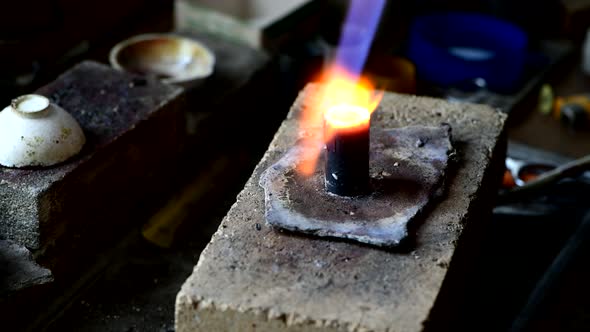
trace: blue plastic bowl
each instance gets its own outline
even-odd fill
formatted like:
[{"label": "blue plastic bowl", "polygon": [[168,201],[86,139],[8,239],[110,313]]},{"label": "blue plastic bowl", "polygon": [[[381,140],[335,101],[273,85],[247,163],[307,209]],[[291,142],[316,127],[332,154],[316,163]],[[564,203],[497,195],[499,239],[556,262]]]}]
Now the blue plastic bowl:
[{"label": "blue plastic bowl", "polygon": [[462,84],[476,78],[484,78],[490,89],[498,91],[511,91],[519,87],[526,57],[527,37],[524,31],[512,24],[492,17],[479,14],[450,12],[427,15],[416,18],[411,28],[408,49],[408,56],[415,64],[420,78],[438,85],[445,86]]}]

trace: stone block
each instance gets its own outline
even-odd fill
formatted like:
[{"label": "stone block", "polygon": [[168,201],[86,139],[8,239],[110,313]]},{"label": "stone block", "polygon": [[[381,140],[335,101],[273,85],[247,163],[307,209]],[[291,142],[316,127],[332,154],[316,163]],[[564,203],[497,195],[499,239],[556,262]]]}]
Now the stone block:
[{"label": "stone block", "polygon": [[41,267],[33,260],[32,255],[28,249],[13,242],[8,240],[0,240],[0,299],[27,288],[47,283],[53,281],[53,276],[49,270]]},{"label": "stone block", "polygon": [[158,185],[166,182],[165,169],[171,169],[183,145],[185,133],[185,123],[181,100],[182,88],[114,70],[107,66],[93,62],[87,61],[77,65],[37,92],[48,97],[75,117],[86,134],[87,142],[80,154],[72,159],[54,167],[22,169],[0,167],[0,237],[12,240],[38,253],[60,242],[71,251],[76,246],[66,242],[72,239],[100,241],[101,233],[95,231],[100,230],[106,234],[113,234],[130,223],[124,212],[133,208],[142,199],[158,190]]},{"label": "stone block", "polygon": [[390,251],[342,241],[309,237],[276,230],[266,224],[264,214],[264,191],[258,184],[260,173],[280,158],[295,142],[299,134],[297,115],[305,105],[305,95],[315,88],[312,84],[301,93],[257,168],[202,254],[194,270],[177,295],[175,321],[177,332],[200,331],[383,331],[397,331],[448,330],[460,317],[458,299],[474,247],[472,240],[485,225],[501,174],[504,150],[503,138],[505,115],[483,105],[452,103],[436,99],[386,93],[371,125],[378,128],[389,128],[410,125],[438,125],[443,121],[452,125],[458,163],[448,176],[448,192],[411,232],[415,238],[409,250]]}]

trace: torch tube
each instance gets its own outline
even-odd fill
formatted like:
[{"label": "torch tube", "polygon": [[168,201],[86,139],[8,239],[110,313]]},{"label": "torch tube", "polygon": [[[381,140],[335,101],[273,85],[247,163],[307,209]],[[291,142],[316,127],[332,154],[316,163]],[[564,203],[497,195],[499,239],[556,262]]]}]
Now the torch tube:
[{"label": "torch tube", "polygon": [[324,121],[324,133],[326,141],[325,184],[326,190],[334,194],[342,196],[358,196],[364,194],[368,191],[369,177],[369,134],[370,122],[368,120],[350,127],[341,127],[335,126],[327,120]]}]

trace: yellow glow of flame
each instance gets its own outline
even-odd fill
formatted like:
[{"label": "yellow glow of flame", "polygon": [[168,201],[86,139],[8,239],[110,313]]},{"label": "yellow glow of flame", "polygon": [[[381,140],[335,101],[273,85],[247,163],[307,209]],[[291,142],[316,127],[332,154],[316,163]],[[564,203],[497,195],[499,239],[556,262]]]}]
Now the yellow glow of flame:
[{"label": "yellow glow of flame", "polygon": [[331,128],[336,129],[341,129],[354,128],[368,124],[370,120],[370,111],[363,107],[347,104],[341,104],[330,107],[324,114],[324,118]]},{"label": "yellow glow of flame", "polygon": [[[307,96],[300,120],[300,127],[305,131],[311,128],[323,128],[325,119],[332,127],[339,129],[352,128],[369,121],[371,113],[375,110],[382,98],[382,92],[376,92],[372,83],[364,77],[358,77],[341,68],[331,68],[320,81],[322,83],[318,89],[314,90]],[[315,171],[318,158],[321,152],[321,145],[306,144],[305,155],[297,169],[299,173],[305,176],[309,176]],[[329,140],[332,130],[325,132],[324,141]]]}]

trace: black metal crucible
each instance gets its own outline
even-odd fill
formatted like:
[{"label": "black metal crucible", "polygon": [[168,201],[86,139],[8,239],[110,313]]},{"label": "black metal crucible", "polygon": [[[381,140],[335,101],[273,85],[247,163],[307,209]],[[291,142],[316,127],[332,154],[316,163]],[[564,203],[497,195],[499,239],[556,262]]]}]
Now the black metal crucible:
[{"label": "black metal crucible", "polygon": [[326,144],[325,177],[325,187],[328,192],[342,196],[359,196],[367,193],[369,186],[369,148],[370,114],[368,110],[361,107],[346,105],[340,105],[329,109],[324,116],[324,132]]}]

